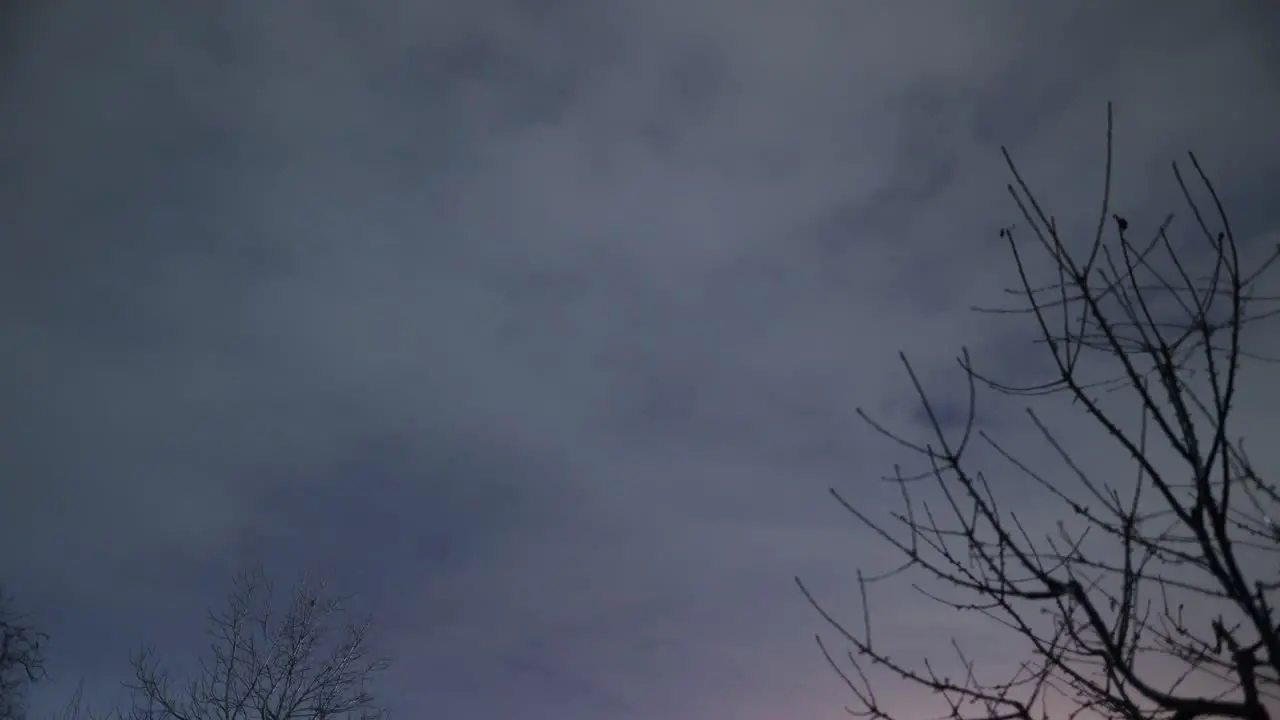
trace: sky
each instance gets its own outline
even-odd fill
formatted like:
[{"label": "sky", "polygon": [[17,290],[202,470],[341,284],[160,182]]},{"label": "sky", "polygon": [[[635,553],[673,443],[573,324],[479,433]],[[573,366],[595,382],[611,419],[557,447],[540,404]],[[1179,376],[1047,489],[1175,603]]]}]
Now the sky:
[{"label": "sky", "polygon": [[[891,511],[898,496],[878,479],[909,458],[857,419],[856,407],[911,435],[925,429],[897,353],[907,353],[928,388],[955,402],[961,345],[995,369],[1026,369],[1025,325],[968,309],[998,303],[1017,276],[997,229],[1017,220],[999,147],[1006,144],[1045,205],[1076,230],[1094,221],[1101,194],[1107,100],[1116,102],[1115,206],[1138,228],[1154,228],[1168,211],[1185,212],[1168,164],[1193,149],[1218,184],[1241,242],[1260,248],[1280,234],[1274,191],[1280,178],[1280,11],[1267,2],[1054,3],[815,0],[422,0],[178,3],[155,0],[10,0],[0,5],[0,541],[0,578],[49,634],[51,680],[35,697],[38,709],[58,705],[80,677],[94,698],[112,698],[131,649],[148,639],[176,658],[200,648],[203,616],[235,569],[257,559],[287,579],[301,569],[323,573],[378,620],[380,648],[397,661],[380,684],[381,698],[401,718],[839,718],[850,699],[812,641],[832,636],[792,582],[798,574],[841,616],[857,617],[854,569],[886,569],[897,559],[826,494],[834,486],[875,517]],[[901,586],[871,599],[879,631],[905,657],[921,656],[974,629]],[[1280,386],[1264,371],[1241,402],[1252,436],[1274,434]],[[983,425],[1019,438],[1026,430],[1017,406],[984,405]],[[898,708],[911,717],[924,701],[884,681]],[[1058,509],[1017,492],[1027,512],[1050,523]],[[972,652],[998,665],[1002,644],[984,639]],[[1027,443],[1032,462],[1050,451]],[[1280,460],[1264,443],[1259,462]]]}]

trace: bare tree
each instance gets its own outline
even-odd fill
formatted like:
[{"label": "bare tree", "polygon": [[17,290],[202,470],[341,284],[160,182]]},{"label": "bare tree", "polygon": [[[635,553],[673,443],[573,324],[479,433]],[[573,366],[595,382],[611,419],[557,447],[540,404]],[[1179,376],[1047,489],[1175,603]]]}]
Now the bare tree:
[{"label": "bare tree", "polygon": [[371,654],[369,620],[353,621],[344,607],[345,598],[329,596],[323,582],[303,581],[279,604],[273,587],[260,568],[238,574],[224,609],[208,613],[208,635],[213,639],[194,676],[184,683],[175,683],[169,671],[160,667],[153,650],[143,649],[133,659],[135,680],[127,686],[134,692],[134,720],[335,720],[342,718],[379,719],[384,717],[370,689],[371,681],[389,666],[388,660]]},{"label": "bare tree", "polygon": [[28,687],[45,676],[43,644],[47,637],[26,623],[25,618],[15,610],[12,598],[0,586],[0,720],[20,720],[25,717],[25,694]]},{"label": "bare tree", "polygon": [[[856,698],[850,714],[885,719],[901,715],[873,687],[869,672],[937,700],[940,718],[1088,717],[1187,720],[1208,716],[1261,720],[1280,715],[1280,625],[1275,608],[1280,578],[1280,533],[1268,517],[1280,493],[1249,461],[1237,416],[1242,362],[1276,362],[1245,349],[1245,328],[1276,314],[1256,285],[1280,249],[1247,264],[1216,191],[1193,154],[1189,161],[1207,202],[1198,201],[1177,163],[1172,168],[1190,212],[1199,250],[1170,240],[1171,215],[1143,239],[1111,208],[1112,122],[1108,105],[1106,169],[1102,208],[1090,243],[1074,253],[1004,151],[1014,181],[1008,188],[1030,232],[1002,229],[1019,277],[1018,307],[986,311],[1028,319],[1051,374],[1047,382],[1016,386],[976,371],[966,350],[959,359],[968,395],[968,421],[951,432],[905,356],[901,357],[931,427],[926,440],[913,442],[858,411],[873,429],[925,459],[925,470],[884,478],[901,490],[902,510],[877,518],[832,489],[838,503],[904,561],[898,568],[874,577],[857,573],[863,608],[859,626],[841,623],[796,579],[807,599],[851,647],[838,662],[819,636],[818,646]],[[959,618],[1010,636],[1008,643],[1025,651],[993,680],[954,639],[945,655],[918,663],[893,656],[877,637],[866,603],[875,586],[901,578]],[[1027,447],[1011,450],[978,425],[978,389],[1069,409],[1132,465],[1100,472],[1087,462],[1104,446],[1070,448],[1043,413],[1026,407],[1028,433],[1054,458],[1056,473],[1027,461]],[[983,454],[1013,477],[996,479],[973,466]],[[1056,523],[1026,521],[1055,507],[1062,511]],[[1032,279],[1039,261],[1056,277],[1045,284]],[[1033,490],[1043,494],[1045,506],[1030,507],[1025,497]]]},{"label": "bare tree", "polygon": [[56,720],[117,720],[119,713],[113,710],[104,714],[93,711],[87,704],[84,697],[84,681],[82,677],[78,682],[76,687],[60,714],[52,717]]}]

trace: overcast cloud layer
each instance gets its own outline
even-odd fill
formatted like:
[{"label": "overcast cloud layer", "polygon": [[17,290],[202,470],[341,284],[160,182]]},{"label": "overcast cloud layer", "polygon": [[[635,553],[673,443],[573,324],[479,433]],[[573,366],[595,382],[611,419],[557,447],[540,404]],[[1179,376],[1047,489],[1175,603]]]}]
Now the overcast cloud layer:
[{"label": "overcast cloud layer", "polygon": [[[960,345],[1015,371],[1024,352],[1008,322],[969,313],[1016,279],[995,231],[1014,219],[998,148],[1007,143],[1052,211],[1069,224],[1091,222],[1099,199],[1106,100],[1117,102],[1117,203],[1140,229],[1181,208],[1168,163],[1194,148],[1219,183],[1242,239],[1256,243],[1280,231],[1280,48],[1276,11],[1265,3],[864,2],[852,0],[221,2],[5,2],[0,43],[0,576],[50,631],[54,685],[38,699],[54,703],[83,675],[95,696],[110,697],[129,649],[145,636],[178,653],[193,649],[204,611],[237,565],[258,556],[279,571],[324,570],[378,616],[394,667],[383,694],[402,718],[836,718],[846,698],[811,641],[820,623],[790,582],[799,573],[840,607],[857,566],[888,567],[884,546],[849,522],[824,492],[834,484],[872,513],[896,499],[877,479],[903,457],[855,418],[858,405],[903,428],[920,421],[896,353],[905,349],[934,389],[946,389]],[[899,595],[879,604],[886,633],[918,656],[955,628],[953,617]],[[1274,434],[1275,381],[1264,376],[1248,399],[1260,435]],[[983,421],[1008,428],[1003,409]]]}]

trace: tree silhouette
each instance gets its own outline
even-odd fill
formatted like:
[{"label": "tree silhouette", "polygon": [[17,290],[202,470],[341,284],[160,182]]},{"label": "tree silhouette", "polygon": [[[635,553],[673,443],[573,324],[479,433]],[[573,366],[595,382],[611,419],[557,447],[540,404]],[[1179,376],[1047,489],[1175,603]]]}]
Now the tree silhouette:
[{"label": "tree silhouette", "polygon": [[208,615],[208,632],[212,640],[208,654],[201,659],[198,672],[184,684],[175,683],[151,650],[144,649],[133,658],[135,681],[127,686],[134,692],[134,706],[129,715],[136,720],[337,720],[344,717],[377,720],[384,716],[368,686],[390,663],[371,654],[368,620],[353,621],[344,608],[344,598],[329,596],[323,582],[303,581],[279,604],[272,584],[259,568],[238,574],[224,609]]},{"label": "tree silhouette", "polygon": [[26,716],[25,691],[32,684],[45,676],[43,646],[46,636],[26,623],[25,618],[14,609],[13,599],[0,586],[0,720],[20,720]]},{"label": "tree silhouette", "polygon": [[[1280,253],[1279,247],[1256,263],[1246,263],[1217,192],[1193,153],[1189,162],[1209,201],[1197,201],[1177,162],[1173,170],[1205,252],[1180,248],[1169,237],[1172,214],[1145,239],[1136,239],[1130,221],[1111,211],[1112,115],[1108,104],[1106,168],[1102,208],[1091,243],[1073,253],[1004,150],[1013,181],[1008,189],[1029,229],[1001,229],[1017,270],[1019,307],[984,311],[1028,320],[1050,369],[1049,381],[1024,386],[1001,381],[975,370],[966,349],[960,359],[969,400],[968,418],[961,431],[948,433],[911,364],[901,357],[932,430],[925,441],[909,440],[859,411],[874,430],[924,458],[927,470],[884,478],[899,487],[904,506],[887,517],[874,517],[833,489],[836,500],[905,562],[886,574],[857,576],[863,607],[861,627],[841,623],[796,579],[803,593],[851,649],[838,662],[820,636],[818,646],[858,702],[846,708],[853,715],[887,719],[901,716],[877,696],[869,672],[917,687],[940,701],[940,716],[954,719],[1064,717],[1189,720],[1206,716],[1269,720],[1280,702],[1280,624],[1275,613],[1280,535],[1268,512],[1280,498],[1275,485],[1251,464],[1234,410],[1242,391],[1239,381],[1242,362],[1276,362],[1246,349],[1245,328],[1277,314],[1257,283]],[[878,637],[866,603],[873,587],[910,575],[917,590],[972,623],[1007,634],[1026,651],[1011,672],[992,681],[956,640],[948,653],[955,672],[945,671],[936,657],[918,664],[892,657]],[[1055,457],[1056,475],[1027,461],[1025,448],[1014,450],[977,425],[979,389],[1037,404],[1064,403],[1132,464],[1101,474],[1085,462],[1103,447],[1070,448],[1042,413],[1026,407],[1027,429]],[[1018,515],[1031,491],[1041,492],[1048,503],[1034,512],[1062,511],[1055,526],[1035,525]],[[995,483],[973,465],[984,452],[1014,480]],[[1045,284],[1033,279],[1035,262],[1046,262],[1055,277]],[[996,489],[1017,481],[1018,499]]]}]

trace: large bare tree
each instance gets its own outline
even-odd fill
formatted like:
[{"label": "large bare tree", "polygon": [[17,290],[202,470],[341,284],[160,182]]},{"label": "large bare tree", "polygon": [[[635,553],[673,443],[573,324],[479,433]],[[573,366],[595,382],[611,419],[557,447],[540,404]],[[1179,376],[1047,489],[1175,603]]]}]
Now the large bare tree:
[{"label": "large bare tree", "polygon": [[354,718],[373,720],[385,717],[372,692],[371,682],[389,666],[387,660],[372,653],[369,620],[354,620],[343,605],[346,598],[329,595],[324,583],[305,579],[282,597],[260,567],[238,574],[224,609],[209,612],[207,623],[211,644],[193,676],[183,682],[175,681],[150,649],[141,650],[133,659],[135,680],[128,685],[134,693],[133,720],[334,720]]},{"label": "large bare tree", "polygon": [[16,610],[12,599],[0,586],[0,720],[20,720],[26,716],[25,693],[30,684],[45,677],[43,647],[46,636],[27,623],[25,617]]},{"label": "large bare tree", "polygon": [[[850,647],[838,658],[818,636],[819,648],[853,693],[849,713],[874,718],[902,718],[902,703],[937,702],[938,716],[958,719],[1060,717],[1191,720],[1205,716],[1257,720],[1280,717],[1280,624],[1275,590],[1280,586],[1280,532],[1269,519],[1280,500],[1275,483],[1251,463],[1238,416],[1242,364],[1276,362],[1249,350],[1246,330],[1277,312],[1257,286],[1280,249],[1267,249],[1248,262],[1217,193],[1196,157],[1172,168],[1185,202],[1192,243],[1171,240],[1172,215],[1137,238],[1137,225],[1111,210],[1112,123],[1108,105],[1105,187],[1096,233],[1074,248],[1003,152],[1014,180],[1008,187],[1025,224],[1002,229],[1017,273],[1017,307],[986,311],[1027,320],[1050,376],[1042,382],[1013,384],[975,369],[966,350],[960,358],[968,401],[967,422],[952,427],[935,395],[932,399],[904,355],[902,359],[931,429],[921,441],[907,437],[860,412],[873,429],[924,459],[920,473],[896,472],[885,480],[899,486],[902,509],[878,516],[833,489],[837,501],[903,562],[885,573],[857,576],[863,606],[860,621],[847,624],[828,612],[797,577],[805,596]],[[876,627],[867,605],[882,584],[905,581],[950,613],[945,616],[1001,636],[984,641],[988,664],[1011,646],[1019,653],[996,674],[975,660],[973,648],[952,640],[943,656],[908,661]],[[1030,461],[1030,442],[1011,447],[980,426],[979,395],[999,401],[1026,397],[1026,435],[1053,458],[1050,467]],[[1072,413],[1097,433],[1097,444],[1072,446],[1041,406]],[[917,689],[892,707],[885,685]],[[1111,447],[1120,464],[1093,462]],[[1037,268],[1052,272],[1047,281],[1036,280]]]}]

